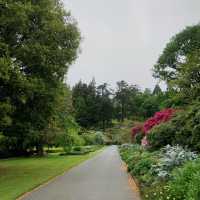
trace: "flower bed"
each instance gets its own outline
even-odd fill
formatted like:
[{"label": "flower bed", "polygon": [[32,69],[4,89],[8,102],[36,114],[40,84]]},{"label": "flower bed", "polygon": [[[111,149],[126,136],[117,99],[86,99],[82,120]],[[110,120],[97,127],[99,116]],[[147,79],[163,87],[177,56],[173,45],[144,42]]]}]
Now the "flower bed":
[{"label": "flower bed", "polygon": [[173,116],[176,111],[177,110],[175,110],[171,108],[168,108],[161,111],[155,113],[154,116],[148,119],[142,124],[143,123],[138,124],[132,128],[131,132],[134,139],[137,139],[135,138],[139,136],[137,135],[141,135],[141,139],[140,141],[143,147],[144,146],[148,146],[149,144],[147,137],[152,128],[158,125],[166,122],[170,120]]},{"label": "flower bed", "polygon": [[[152,200],[199,200],[200,188],[200,173],[199,173],[200,161],[195,153],[188,150],[180,146],[167,146],[158,151],[151,152],[144,148],[139,145],[130,145],[126,144],[126,145],[120,147],[120,152],[122,159],[126,162],[128,166],[128,170],[133,177],[136,178],[139,184],[142,198]],[[191,187],[194,182],[194,188]],[[190,194],[192,196],[189,198]]]}]

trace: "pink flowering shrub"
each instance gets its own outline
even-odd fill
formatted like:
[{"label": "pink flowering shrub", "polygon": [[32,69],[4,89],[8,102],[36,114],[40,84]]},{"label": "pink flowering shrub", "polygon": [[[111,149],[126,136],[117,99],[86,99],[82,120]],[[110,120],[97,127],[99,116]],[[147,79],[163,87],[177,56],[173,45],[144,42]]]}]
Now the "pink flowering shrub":
[{"label": "pink flowering shrub", "polygon": [[151,129],[155,126],[161,124],[161,123],[169,121],[172,117],[175,112],[175,110],[170,108],[157,112],[156,112],[154,116],[150,118],[145,122],[143,126],[144,132],[146,134],[148,134]]},{"label": "pink flowering shrub", "polygon": [[134,137],[139,133],[143,132],[143,124],[138,124],[132,128],[131,131],[132,137]]},{"label": "pink flowering shrub", "polygon": [[141,145],[144,146],[148,146],[148,143],[149,145],[146,135],[147,137],[147,135],[153,127],[162,123],[169,121],[173,116],[176,111],[177,110],[175,110],[171,108],[168,108],[161,111],[155,113],[154,116],[145,121],[144,124],[140,124],[133,127],[131,131],[132,135],[133,139],[134,138],[139,134],[143,134],[145,135],[141,141]]},{"label": "pink flowering shrub", "polygon": [[143,125],[142,123],[135,125],[131,130],[132,141],[134,141],[136,143],[141,144],[141,141],[144,136]]}]

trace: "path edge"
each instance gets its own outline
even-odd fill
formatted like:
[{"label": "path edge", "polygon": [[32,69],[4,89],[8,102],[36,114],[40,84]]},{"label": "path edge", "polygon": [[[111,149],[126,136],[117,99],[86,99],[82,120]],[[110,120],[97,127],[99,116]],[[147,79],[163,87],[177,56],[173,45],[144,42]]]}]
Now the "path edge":
[{"label": "path edge", "polygon": [[29,191],[23,193],[16,198],[16,200],[22,200],[33,192],[34,192],[46,186],[52,182],[56,179],[60,177],[65,175],[70,170],[73,168],[74,168],[92,159],[96,156],[100,154],[102,152],[108,147],[107,146],[103,147],[100,149],[94,152],[91,152],[95,154],[93,155],[91,155],[91,157],[85,160],[84,160],[76,165],[72,166],[65,171],[57,175],[50,178],[48,179],[50,180],[45,181],[45,182],[38,185],[34,187]]}]

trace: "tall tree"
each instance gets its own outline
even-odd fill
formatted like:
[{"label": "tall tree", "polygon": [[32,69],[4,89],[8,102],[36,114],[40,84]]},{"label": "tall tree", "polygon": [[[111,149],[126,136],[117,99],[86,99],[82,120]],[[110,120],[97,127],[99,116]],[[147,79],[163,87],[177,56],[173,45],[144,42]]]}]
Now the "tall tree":
[{"label": "tall tree", "polygon": [[83,127],[88,128],[94,126],[98,123],[98,119],[97,115],[98,115],[97,111],[96,94],[96,85],[94,80],[87,84],[80,82],[74,86],[72,94],[73,96],[73,104],[75,111],[75,117],[77,122]]},{"label": "tall tree", "polygon": [[[11,118],[6,127],[0,128],[5,136],[16,140],[14,148],[16,152],[22,153],[32,146],[37,146],[38,152],[42,153],[43,146],[45,142],[44,140],[46,132],[44,130],[48,127],[55,112],[56,96],[57,91],[63,81],[68,68],[76,58],[80,40],[80,34],[75,21],[68,12],[65,11],[59,0],[49,0],[37,1],[33,0],[27,1],[18,1],[13,0],[9,1],[2,1],[0,5],[0,61],[1,67],[0,76],[0,105],[7,104],[7,110],[5,114]],[[10,113],[10,106],[12,109]]]},{"label": "tall tree", "polygon": [[73,104],[75,111],[75,116],[76,120],[82,127],[89,128],[100,128],[104,130],[105,130],[105,128],[111,124],[111,122],[113,114],[113,105],[111,97],[111,92],[106,83],[102,84],[103,85],[96,86],[96,84],[94,80],[88,84],[82,83],[81,81],[77,84],[75,86],[72,91],[73,91]]},{"label": "tall tree", "polygon": [[112,120],[113,116],[113,105],[112,100],[110,96],[112,94],[109,88],[108,89],[108,84],[104,83],[104,84],[98,86],[97,89],[97,108],[99,119],[102,125],[102,129],[105,130],[106,127],[108,127]]},{"label": "tall tree", "polygon": [[181,32],[174,36],[166,46],[163,52],[159,58],[155,66],[154,67],[154,76],[163,80],[167,82],[168,83],[172,80],[173,80],[177,78],[177,74],[181,69],[182,68],[182,64],[185,63],[186,59],[187,59],[188,55],[195,51],[200,49],[200,24],[196,24],[198,25],[188,27]]},{"label": "tall tree", "polygon": [[153,93],[154,95],[158,95],[162,93],[162,91],[159,85],[157,83],[154,88]]},{"label": "tall tree", "polygon": [[186,102],[190,103],[192,100],[199,99],[200,97],[200,50],[193,52],[189,55],[188,56],[184,64],[181,65],[181,68],[177,74],[177,76],[176,80],[172,81],[171,82],[171,86],[172,86],[180,93],[180,97]]},{"label": "tall tree", "polygon": [[117,82],[117,89],[115,95],[115,107],[117,111],[119,117],[121,121],[124,121],[125,118],[129,117],[129,114],[133,115],[132,109],[134,108],[134,98],[138,92],[139,91],[137,86],[132,85],[128,85],[125,81],[121,80],[123,81]]}]

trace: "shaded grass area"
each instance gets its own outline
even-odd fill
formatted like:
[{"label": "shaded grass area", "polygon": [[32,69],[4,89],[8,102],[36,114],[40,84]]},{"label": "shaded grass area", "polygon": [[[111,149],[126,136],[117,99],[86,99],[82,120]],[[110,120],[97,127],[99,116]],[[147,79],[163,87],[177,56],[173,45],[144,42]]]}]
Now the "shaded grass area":
[{"label": "shaded grass area", "polygon": [[63,173],[69,169],[90,158],[98,153],[98,151],[84,155],[68,156],[50,155],[40,158],[18,158],[6,159],[0,160],[0,199],[5,200],[13,200],[15,199],[24,193],[27,192],[36,187],[56,176]]}]

